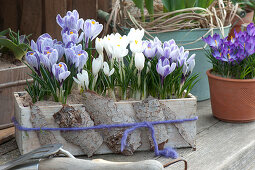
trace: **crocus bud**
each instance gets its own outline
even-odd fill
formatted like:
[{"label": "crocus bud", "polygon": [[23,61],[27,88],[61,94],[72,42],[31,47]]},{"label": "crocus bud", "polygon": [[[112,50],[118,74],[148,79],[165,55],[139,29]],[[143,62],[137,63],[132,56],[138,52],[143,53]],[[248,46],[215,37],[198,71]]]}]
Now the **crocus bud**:
[{"label": "crocus bud", "polygon": [[78,84],[82,86],[84,88],[88,89],[89,84],[89,80],[88,73],[86,70],[82,70],[82,73],[78,73],[77,76],[77,78],[73,77],[74,81]]},{"label": "crocus bud", "polygon": [[107,62],[104,62],[103,67],[104,74],[107,76],[111,76],[114,72],[114,67],[110,72],[109,66]]},{"label": "crocus bud", "polygon": [[144,67],[145,58],[143,53],[136,53],[135,56],[135,66],[140,72]]},{"label": "crocus bud", "polygon": [[39,71],[40,64],[40,60],[39,56],[36,51],[31,51],[27,52],[26,56],[26,60],[29,65],[33,67],[36,71]]},{"label": "crocus bud", "polygon": [[60,84],[62,84],[65,79],[70,75],[70,71],[68,71],[66,64],[62,62],[61,62],[57,64],[54,64],[52,67],[52,72],[53,74]]},{"label": "crocus bud", "polygon": [[96,76],[100,70],[102,66],[102,60],[99,58],[94,59],[96,58],[94,58],[92,62],[92,72],[94,76]]},{"label": "crocus bud", "polygon": [[104,40],[100,38],[96,38],[95,45],[95,47],[98,53],[102,55],[103,53],[104,46],[102,45],[104,45],[103,41]]}]

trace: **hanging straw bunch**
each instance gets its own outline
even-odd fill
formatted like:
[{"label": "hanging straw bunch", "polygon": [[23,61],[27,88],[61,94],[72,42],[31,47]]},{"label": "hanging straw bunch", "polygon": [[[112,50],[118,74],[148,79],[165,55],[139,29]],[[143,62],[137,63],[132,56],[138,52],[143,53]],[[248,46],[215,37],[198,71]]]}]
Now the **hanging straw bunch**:
[{"label": "hanging straw bunch", "polygon": [[[238,4],[233,5],[230,0],[225,1],[223,0],[216,0],[210,4],[208,8],[195,7],[182,9],[169,12],[159,12],[152,15],[146,14],[144,15],[145,21],[151,21],[147,22],[142,21],[140,15],[133,16],[128,9],[127,3],[122,0],[116,0],[110,16],[108,20],[108,26],[112,21],[113,25],[113,31],[117,33],[117,27],[121,30],[121,27],[140,28],[144,28],[149,36],[149,32],[158,33],[178,30],[183,29],[209,28],[213,28],[217,27],[222,28],[231,24],[231,22],[236,14],[238,8]],[[149,19],[154,18],[153,21]]]}]

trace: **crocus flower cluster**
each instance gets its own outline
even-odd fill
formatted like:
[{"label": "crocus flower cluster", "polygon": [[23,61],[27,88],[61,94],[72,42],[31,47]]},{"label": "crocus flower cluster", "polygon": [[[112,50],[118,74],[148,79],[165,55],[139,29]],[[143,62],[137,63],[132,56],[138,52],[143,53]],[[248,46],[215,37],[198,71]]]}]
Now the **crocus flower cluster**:
[{"label": "crocus flower cluster", "polygon": [[[255,45],[254,47],[255,39],[255,28],[253,23],[252,23],[247,26],[247,30],[243,32],[238,32],[240,33],[235,32],[235,38],[231,37],[229,41],[226,36],[226,38],[220,38],[220,34],[214,34],[213,36],[209,35],[208,37],[202,39],[210,46],[211,52],[209,58],[213,64],[213,69],[217,72],[223,76],[234,78],[240,78],[241,73],[245,70],[245,66],[247,70],[247,60],[254,56],[255,50]],[[237,69],[241,69],[238,72]]]},{"label": "crocus flower cluster", "polygon": [[[98,58],[94,58],[92,64],[92,75],[94,75],[92,88],[96,83],[97,79],[101,69],[107,77],[113,76],[112,79],[116,82],[109,80],[108,84],[112,87],[111,91],[114,91],[116,84],[123,84],[120,88],[131,86],[132,89],[135,89],[134,96],[137,100],[146,97],[148,89],[150,89],[148,81],[151,81],[149,75],[153,72],[157,74],[160,78],[159,86],[163,88],[165,79],[172,73],[176,70],[181,71],[180,83],[180,88],[191,73],[195,65],[195,54],[189,56],[189,51],[185,51],[183,47],[178,47],[173,39],[162,43],[157,37],[152,40],[143,40],[144,34],[144,30],[141,30],[132,28],[127,35],[121,35],[118,33],[107,35],[102,38],[97,38],[95,42],[95,46],[99,56]],[[129,75],[128,71],[132,72],[136,78],[136,80],[126,80],[126,75]],[[104,49],[108,58],[108,62],[104,60]],[[123,93],[127,93],[127,89],[122,90]],[[124,98],[125,100],[126,94],[123,94]],[[151,70],[152,67],[156,70]],[[131,56],[127,55],[131,53]],[[119,82],[116,80],[119,78]],[[128,82],[125,84],[122,82]],[[126,57],[125,62],[123,62]],[[131,83],[135,82],[135,84]]]},{"label": "crocus flower cluster", "polygon": [[[88,44],[99,35],[102,30],[103,26],[94,20],[92,19],[88,19],[85,21],[81,18],[76,10],[68,11],[63,18],[58,14],[55,20],[62,29],[61,33],[62,37],[62,42],[55,39],[53,40],[51,36],[47,33],[46,33],[38,37],[37,42],[31,41],[31,49],[34,51],[29,51],[26,56],[26,60],[33,70],[36,75],[33,75],[34,80],[36,86],[41,85],[40,89],[46,91],[50,91],[54,97],[56,101],[63,101],[63,95],[67,96],[67,95],[71,93],[71,90],[74,79],[72,78],[68,79],[69,75],[73,76],[77,74],[77,73],[84,74],[82,71],[86,64],[88,59],[88,55],[87,50],[84,46],[88,47]],[[42,89],[47,87],[48,85],[48,89]],[[55,80],[59,83],[54,83]],[[59,91],[55,90],[59,88]]]},{"label": "crocus flower cluster", "polygon": [[208,37],[202,39],[211,47],[212,53],[212,54],[216,59],[220,61],[227,62],[235,64],[235,63],[239,63],[246,58],[251,55],[255,53],[254,43],[255,41],[255,28],[253,23],[252,23],[248,25],[247,30],[247,31],[236,33],[235,31],[235,38],[231,37],[231,39],[227,41],[227,38],[220,38],[220,34],[215,34],[212,36],[209,35]]},{"label": "crocus flower cluster", "polygon": [[157,71],[160,75],[162,84],[163,84],[164,79],[176,69],[182,67],[182,83],[184,82],[187,77],[191,74],[195,65],[195,54],[194,54],[189,57],[189,51],[185,51],[183,47],[178,47],[173,39],[166,41],[163,44],[157,37],[152,41],[153,40],[147,41],[149,40],[143,41],[143,47],[144,51],[143,52],[147,59],[152,60],[155,56],[156,58],[157,56],[158,62],[156,66]]},{"label": "crocus flower cluster", "polygon": [[[88,19],[85,21],[81,18],[76,10],[66,12],[68,13],[63,17],[57,15],[56,20],[61,28],[62,41],[53,40],[51,36],[46,33],[40,36],[35,43],[32,39],[31,46],[33,51],[29,51],[26,56],[27,61],[33,71],[34,84],[27,88],[28,93],[32,96],[34,96],[33,101],[40,100],[43,96],[51,93],[55,100],[65,103],[67,95],[69,95],[73,86],[73,82],[76,82],[81,91],[86,90],[92,90],[104,95],[108,95],[114,99],[118,97],[122,99],[133,98],[140,100],[145,98],[149,95],[159,98],[167,98],[173,95],[176,97],[183,97],[184,90],[190,90],[182,87],[191,87],[192,81],[188,81],[190,85],[183,86],[187,77],[189,76],[193,69],[195,64],[195,55],[189,56],[189,52],[185,51],[183,47],[178,47],[173,39],[162,43],[157,37],[152,40],[143,40],[144,36],[144,30],[132,28],[127,35],[121,35],[118,33],[114,33],[101,38],[97,37],[103,29],[103,25],[92,19]],[[95,40],[95,48],[97,52],[92,53],[92,41]],[[96,53],[96,57],[91,55]]]}]

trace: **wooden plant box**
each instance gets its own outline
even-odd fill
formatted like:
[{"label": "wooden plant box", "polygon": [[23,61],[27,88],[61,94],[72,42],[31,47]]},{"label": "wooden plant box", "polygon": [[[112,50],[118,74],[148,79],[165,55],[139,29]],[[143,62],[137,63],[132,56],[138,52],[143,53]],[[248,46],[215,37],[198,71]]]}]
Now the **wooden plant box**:
[{"label": "wooden plant box", "polygon": [[30,69],[27,66],[23,65],[19,66],[7,68],[0,68],[0,106],[1,110],[0,115],[1,116],[0,123],[3,126],[11,123],[11,118],[14,114],[14,101],[13,92],[18,91],[24,90],[24,86],[26,83],[26,79],[30,79],[28,73],[30,73]]},{"label": "wooden plant box", "polygon": [[[168,137],[168,141],[165,145],[165,147],[170,146],[175,148],[179,148],[188,147],[196,148],[195,140],[196,134],[196,121],[191,121],[178,124],[182,127],[179,130],[174,124],[170,124],[166,125]],[[188,98],[178,99],[160,100],[160,103],[164,104],[176,113],[176,119],[183,119],[192,118],[196,116],[197,106],[197,98],[190,94]],[[24,132],[26,131],[20,131],[16,129],[16,140],[21,154],[24,154],[41,146],[36,132],[32,131]],[[15,116],[20,125],[24,127],[32,127],[32,123],[30,122],[30,118],[31,114],[30,107],[24,107],[22,104],[22,99],[20,95],[25,92],[14,92],[15,102]],[[41,112],[45,117],[47,121],[51,126],[49,127],[59,127],[54,121],[53,114],[59,111],[62,107],[62,105],[54,105],[52,106],[39,106]],[[59,131],[52,131],[55,137],[58,141],[58,143],[62,143],[64,146],[63,148],[69,151],[74,155],[84,155],[83,151],[77,146],[67,142],[61,135]],[[142,133],[148,130],[144,128],[139,128],[142,132],[141,138],[142,143],[138,150],[141,151],[150,150],[150,145],[148,139],[147,133]],[[122,102],[116,102],[118,109],[123,109],[128,110],[128,114],[136,114],[132,106],[132,102],[136,101],[124,101]],[[103,154],[112,153],[112,152],[104,142],[94,154]],[[81,104],[73,104],[71,106],[78,110],[83,110],[86,108]]]}]

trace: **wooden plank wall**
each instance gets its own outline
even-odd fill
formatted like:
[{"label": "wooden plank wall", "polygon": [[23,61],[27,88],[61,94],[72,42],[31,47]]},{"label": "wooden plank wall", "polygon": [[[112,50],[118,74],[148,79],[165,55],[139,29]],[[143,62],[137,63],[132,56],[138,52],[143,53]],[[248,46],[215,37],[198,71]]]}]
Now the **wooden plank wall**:
[{"label": "wooden plank wall", "polygon": [[[36,40],[39,35],[46,32],[50,34],[54,38],[61,40],[60,29],[56,22],[56,17],[58,13],[63,17],[66,13],[68,11],[75,9],[79,12],[81,18],[86,19],[90,19],[92,18],[98,20],[97,15],[97,9],[101,9],[108,12],[110,11],[111,5],[112,0],[0,0],[0,31],[10,27],[15,31],[20,30],[22,34],[28,34],[32,33],[32,39]],[[101,23],[104,21],[100,20],[98,21]]]},{"label": "wooden plank wall", "polygon": [[[0,31],[5,29],[10,28],[15,31],[20,30],[21,33],[27,35],[32,33],[31,39],[36,40],[42,34],[46,32],[48,33],[55,39],[61,40],[61,29],[56,22],[56,17],[58,13],[63,17],[67,11],[72,11],[73,9],[77,9],[80,15],[84,20],[93,18],[105,25],[105,23],[97,18],[97,9],[101,9],[105,11],[110,12],[111,4],[112,0],[0,0]],[[8,124],[11,123],[11,117],[13,114],[13,104],[12,93],[15,91],[23,91],[25,87],[19,86],[1,90],[0,88],[0,94],[1,112],[0,125]],[[14,81],[21,78],[19,74],[11,75],[14,73],[6,73],[0,71],[0,83],[4,83]],[[23,70],[19,73],[27,75]],[[10,80],[6,78],[11,78]],[[5,82],[1,82],[3,80]]]}]

